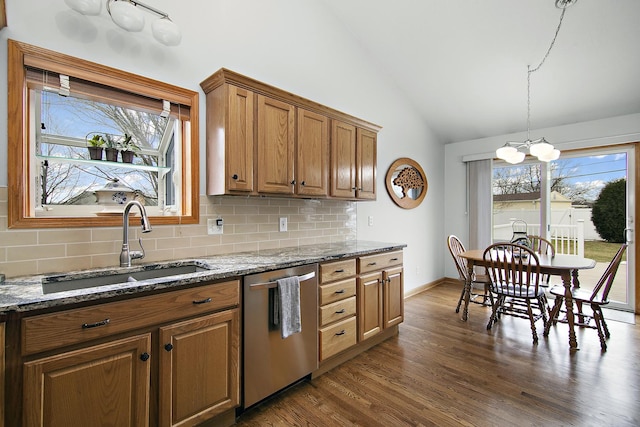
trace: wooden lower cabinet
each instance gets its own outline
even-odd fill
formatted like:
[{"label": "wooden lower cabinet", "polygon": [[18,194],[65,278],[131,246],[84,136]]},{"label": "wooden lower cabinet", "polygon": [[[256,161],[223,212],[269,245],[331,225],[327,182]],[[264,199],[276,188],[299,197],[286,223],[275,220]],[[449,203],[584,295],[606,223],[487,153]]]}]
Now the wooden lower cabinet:
[{"label": "wooden lower cabinet", "polygon": [[358,258],[358,270],[359,274],[357,283],[358,311],[358,339],[363,341],[377,335],[385,329],[403,322],[403,304],[404,298],[403,281],[402,252],[398,251],[362,257]]},{"label": "wooden lower cabinet", "polygon": [[25,317],[12,322],[14,337],[21,336],[22,346],[12,345],[21,352],[13,362],[11,377],[23,383],[17,385],[18,396],[22,395],[21,408],[8,408],[10,425],[31,427],[108,426],[193,426],[208,422],[225,423],[235,415],[234,409],[240,403],[239,366],[240,338],[239,279],[163,293]]},{"label": "wooden lower cabinet", "polygon": [[149,426],[150,372],[151,334],[144,334],[103,344],[39,359],[24,364],[24,375],[23,426],[65,427],[74,426]]},{"label": "wooden lower cabinet", "polygon": [[225,410],[235,408],[239,403],[238,366],[239,330],[239,309],[234,309],[160,328],[160,361],[159,366],[160,426],[192,426],[208,419]]}]

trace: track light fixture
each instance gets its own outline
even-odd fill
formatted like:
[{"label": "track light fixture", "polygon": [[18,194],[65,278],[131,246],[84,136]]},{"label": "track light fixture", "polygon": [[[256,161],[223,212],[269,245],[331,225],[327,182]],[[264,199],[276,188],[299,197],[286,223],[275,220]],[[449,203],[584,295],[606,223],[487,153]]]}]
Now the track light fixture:
[{"label": "track light fixture", "polygon": [[[151,30],[154,37],[157,41],[167,46],[177,46],[180,42],[182,37],[179,27],[169,18],[168,14],[153,7],[136,0],[106,0],[106,8],[113,22],[119,27],[130,32],[139,32],[144,28],[145,20],[145,16],[142,12],[143,10],[159,17],[151,23]],[[84,15],[100,15],[102,0],[65,0],[65,3],[72,9]]]}]

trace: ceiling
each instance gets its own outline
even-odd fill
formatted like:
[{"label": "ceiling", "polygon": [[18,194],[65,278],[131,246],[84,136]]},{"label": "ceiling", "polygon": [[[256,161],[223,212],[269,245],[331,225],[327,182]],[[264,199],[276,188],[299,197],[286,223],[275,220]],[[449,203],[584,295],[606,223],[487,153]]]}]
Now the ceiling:
[{"label": "ceiling", "polygon": [[[413,103],[432,130],[446,143],[524,131],[527,127],[527,65],[534,67],[541,62],[554,36],[562,11],[555,6],[554,0],[365,0],[322,0],[337,19],[341,21],[382,73]],[[539,71],[531,74],[531,130],[640,112],[640,0],[579,0],[567,9],[555,46]]]}]

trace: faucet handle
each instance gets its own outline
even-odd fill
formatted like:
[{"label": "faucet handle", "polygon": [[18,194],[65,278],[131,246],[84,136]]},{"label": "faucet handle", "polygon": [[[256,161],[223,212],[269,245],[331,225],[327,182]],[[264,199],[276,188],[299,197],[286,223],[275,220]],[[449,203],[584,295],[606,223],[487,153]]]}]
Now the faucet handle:
[{"label": "faucet handle", "polygon": [[133,259],[141,259],[145,257],[145,253],[144,248],[142,244],[142,239],[140,238],[138,239],[140,247],[143,250],[141,251],[130,251],[130,258]]}]

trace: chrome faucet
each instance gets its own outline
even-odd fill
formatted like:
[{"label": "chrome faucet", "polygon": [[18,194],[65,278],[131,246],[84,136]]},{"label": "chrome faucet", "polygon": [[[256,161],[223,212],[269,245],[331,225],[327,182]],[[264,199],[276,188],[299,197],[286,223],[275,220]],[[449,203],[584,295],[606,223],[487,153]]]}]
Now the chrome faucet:
[{"label": "chrome faucet", "polygon": [[128,243],[129,212],[133,206],[137,206],[139,208],[141,215],[141,220],[142,232],[145,233],[150,232],[152,228],[145,209],[141,203],[135,200],[132,200],[126,204],[123,215],[123,243],[120,258],[120,267],[131,267],[131,259],[140,259],[144,258],[145,254],[141,238],[138,239],[142,251],[130,251]]}]

